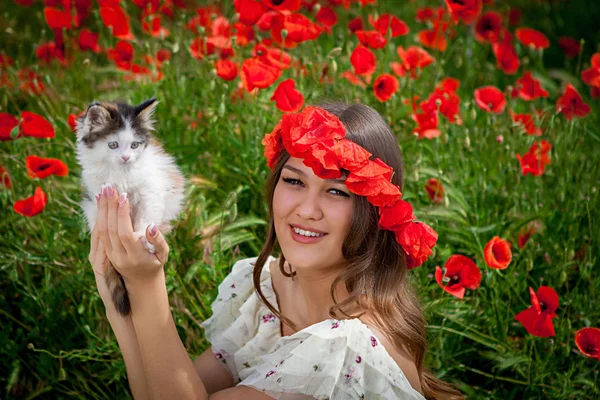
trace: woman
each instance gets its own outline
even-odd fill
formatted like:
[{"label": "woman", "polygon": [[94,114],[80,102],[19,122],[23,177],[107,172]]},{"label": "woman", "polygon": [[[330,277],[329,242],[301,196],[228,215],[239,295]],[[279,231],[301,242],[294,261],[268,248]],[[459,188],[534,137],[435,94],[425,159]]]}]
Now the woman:
[{"label": "woman", "polygon": [[[220,286],[218,296],[212,306],[213,316],[202,323],[212,347],[191,362],[178,336],[169,309],[163,269],[169,250],[160,232],[147,232],[148,240],[157,247],[155,256],[133,239],[126,196],[120,202],[116,193],[105,193],[99,201],[98,223],[92,234],[90,260],[98,276],[107,255],[123,277],[130,295],[132,316],[124,319],[115,313],[101,278],[96,281],[125,360],[131,388],[135,398],[218,399],[359,399],[382,398],[386,399],[461,398],[461,394],[431,375],[422,364],[425,350],[425,323],[416,295],[408,281],[407,270],[421,264],[431,252],[437,236],[427,225],[415,222],[410,205],[401,199],[403,170],[401,154],[393,133],[378,112],[361,104],[326,103],[318,107],[307,107],[299,114],[287,114],[263,142],[271,173],[267,182],[270,222],[266,243],[257,258],[238,261]],[[282,252],[278,259],[270,256],[277,245]]]}]

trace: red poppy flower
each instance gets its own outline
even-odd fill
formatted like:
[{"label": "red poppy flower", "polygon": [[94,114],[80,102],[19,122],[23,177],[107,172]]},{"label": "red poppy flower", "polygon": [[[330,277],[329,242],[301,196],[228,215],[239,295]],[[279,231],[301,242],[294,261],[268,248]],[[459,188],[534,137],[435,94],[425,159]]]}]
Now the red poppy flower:
[{"label": "red poppy flower", "polygon": [[11,182],[10,177],[7,171],[1,166],[0,167],[0,184],[4,185],[7,189],[10,189],[11,187]]},{"label": "red poppy flower", "polygon": [[475,39],[481,43],[488,42],[494,43],[498,41],[500,36],[502,25],[502,17],[499,13],[492,11],[488,11],[490,12],[483,13],[477,22],[475,26]]},{"label": "red poppy flower", "polygon": [[386,38],[390,30],[392,38],[405,35],[409,33],[409,28],[407,24],[403,21],[395,16],[390,14],[383,14],[378,18],[372,22],[373,27],[380,33]]},{"label": "red poppy flower", "polygon": [[273,47],[269,47],[263,44],[257,43],[252,52],[253,56],[257,58],[264,63],[272,66],[282,70],[289,68],[291,64],[292,59],[290,55],[286,52],[280,49]]},{"label": "red poppy flower", "polygon": [[512,116],[513,122],[522,126],[527,134],[534,136],[539,136],[543,134],[541,128],[535,126],[533,116],[529,114],[519,114],[513,113]]},{"label": "red poppy flower", "polygon": [[575,87],[569,83],[566,88],[564,93],[557,99],[556,108],[557,112],[562,113],[567,120],[571,120],[575,117],[586,117],[590,112],[590,106],[582,101],[581,96]]},{"label": "red poppy flower", "polygon": [[450,123],[462,124],[462,121],[458,115],[460,106],[460,98],[455,91],[440,89],[438,86],[430,95],[428,99],[420,103],[420,107],[424,110],[437,110],[448,119]]},{"label": "red poppy flower", "polygon": [[363,88],[367,87],[366,86],[365,82],[364,82],[355,74],[352,71],[348,70],[340,74],[340,78],[344,78],[354,85],[360,86]]},{"label": "red poppy flower", "polygon": [[105,26],[110,30],[112,30],[112,34],[118,39],[125,40],[132,40],[134,37],[130,29],[130,24],[128,15],[123,10],[120,6],[116,7],[112,7],[100,6],[100,16]]},{"label": "red poppy flower", "polygon": [[61,64],[66,65],[67,63],[66,58],[65,60],[64,46],[58,46],[55,42],[41,43],[36,49],[36,57],[49,65],[54,59],[60,61]]},{"label": "red poppy flower", "polygon": [[502,69],[505,74],[515,74],[518,70],[520,65],[520,61],[516,53],[512,43],[513,39],[512,34],[508,30],[504,30],[500,35],[502,39],[492,44],[492,48],[493,52],[496,57],[497,65],[498,68]]},{"label": "red poppy flower", "polygon": [[74,133],[76,129],[76,120],[84,115],[85,115],[86,111],[84,110],[79,113],[80,114],[75,114],[73,113],[68,115],[68,121],[67,119],[68,124],[71,128]]},{"label": "red poppy flower", "polygon": [[414,112],[410,117],[417,123],[417,127],[414,128],[413,133],[416,133],[418,135],[418,139],[426,138],[430,140],[441,135],[441,133],[438,127],[439,122],[437,109],[432,109],[428,108],[421,113]]},{"label": "red poppy flower", "polygon": [[262,0],[263,4],[269,8],[274,10],[281,11],[287,10],[293,12],[299,10],[301,5],[301,0]]},{"label": "red poppy flower", "polygon": [[410,222],[402,227],[400,230],[395,231],[397,240],[406,253],[407,269],[412,269],[421,266],[424,261],[433,253],[432,249],[436,244],[439,235],[427,224],[420,222]]},{"label": "red poppy flower", "polygon": [[6,113],[0,113],[0,141],[4,141],[11,140],[11,131],[18,125],[19,121],[17,118],[10,114]]},{"label": "red poppy flower", "polygon": [[575,335],[575,341],[578,348],[582,354],[588,357],[600,359],[600,328],[589,328],[583,328],[577,331]]},{"label": "red poppy flower", "polygon": [[485,86],[475,90],[474,95],[475,99],[475,103],[482,109],[488,112],[491,112],[499,114],[503,113],[507,103],[506,99],[502,91],[500,91],[497,87],[493,86]]},{"label": "red poppy flower", "polygon": [[216,61],[215,65],[217,76],[227,81],[230,81],[236,78],[238,74],[238,68],[235,62],[228,59],[222,60],[222,59]]},{"label": "red poppy flower", "polygon": [[348,29],[353,33],[359,30],[363,30],[363,22],[361,18],[362,17],[357,17],[348,22]]},{"label": "red poppy flower", "polygon": [[445,30],[443,27],[444,23],[439,22],[435,22],[434,29],[427,30],[423,30],[418,33],[418,40],[423,46],[439,50],[440,51],[445,51],[448,43],[446,39]]},{"label": "red poppy flower", "polygon": [[379,101],[383,102],[387,101],[398,91],[399,85],[397,78],[390,74],[385,73],[377,77],[374,83],[373,90],[375,95]]},{"label": "red poppy flower", "polygon": [[70,9],[61,9],[53,7],[44,7],[44,17],[48,25],[52,30],[59,29],[70,29],[72,22],[72,14]]},{"label": "red poppy flower", "polygon": [[124,41],[118,41],[114,48],[108,49],[107,56],[108,59],[113,60],[118,68],[124,70],[130,70],[132,66],[132,61],[134,57],[134,51],[133,46],[130,42]]},{"label": "red poppy flower", "polygon": [[61,160],[53,158],[44,158],[36,156],[26,156],[26,167],[28,175],[33,178],[43,179],[51,175],[62,176],[66,176],[69,171],[68,166]]},{"label": "red poppy flower", "polygon": [[474,261],[467,257],[462,255],[451,255],[444,265],[444,270],[436,265],[435,278],[439,286],[448,293],[462,300],[467,289],[474,290],[479,287],[481,280],[481,273]]},{"label": "red poppy flower", "polygon": [[278,85],[270,99],[271,101],[275,101],[278,109],[283,112],[296,112],[300,110],[304,104],[304,97],[301,92],[295,89],[295,81],[292,79],[288,79],[283,81]]},{"label": "red poppy flower", "polygon": [[445,196],[444,189],[442,183],[439,179],[432,178],[427,181],[425,187],[426,191],[430,199],[433,203],[442,203],[444,199],[444,194]]},{"label": "red poppy flower", "polygon": [[142,20],[142,29],[147,33],[156,38],[163,38],[167,37],[170,33],[169,29],[162,26],[161,19],[161,15],[152,14],[147,15],[143,15]]},{"label": "red poppy flower", "polygon": [[445,0],[448,10],[450,14],[456,21],[461,20],[466,24],[471,24],[477,19],[480,14],[482,10],[482,0]]},{"label": "red poppy flower", "polygon": [[436,60],[428,53],[423,49],[419,47],[415,46],[408,47],[405,51],[400,45],[397,49],[397,53],[402,61],[402,66],[405,71],[409,71],[414,80],[417,76],[417,71],[422,69],[434,62]]},{"label": "red poppy flower", "polygon": [[31,217],[35,216],[43,211],[46,205],[47,201],[47,196],[40,187],[36,187],[34,194],[31,197],[21,200],[16,201],[13,207],[14,211],[24,216]]},{"label": "red poppy flower", "polygon": [[267,9],[261,1],[251,0],[234,0],[234,7],[239,16],[238,17],[239,22],[248,25],[254,25],[264,14]]},{"label": "red poppy flower", "polygon": [[38,138],[51,138],[55,137],[55,131],[51,124],[43,117],[34,113],[26,111],[21,112],[21,134],[24,136],[28,136]]},{"label": "red poppy flower", "polygon": [[[318,38],[322,31],[322,29],[319,24],[314,23],[305,16],[301,14],[290,14],[288,15],[280,14],[273,19],[271,30],[271,37],[274,43],[287,47],[294,47],[299,43]],[[288,35],[284,38],[282,33],[285,29]]]},{"label": "red poppy flower", "polygon": [[27,68],[22,68],[17,73],[19,80],[19,87],[22,91],[31,93],[34,95],[39,95],[44,92],[45,88],[41,77],[33,71]]},{"label": "red poppy flower", "polygon": [[544,97],[548,97],[548,93],[541,85],[540,81],[534,78],[529,71],[526,71],[521,78],[516,81],[515,89],[512,93],[512,98],[517,96],[526,101],[532,101],[538,98]]},{"label": "red poppy flower", "polygon": [[567,58],[572,58],[578,55],[580,51],[581,47],[580,41],[575,39],[575,38],[563,36],[564,37],[559,37],[558,41],[559,45],[565,54]]},{"label": "red poppy flower", "polygon": [[521,312],[516,315],[515,319],[519,321],[530,334],[540,337],[546,337],[555,336],[555,333],[552,321],[557,315],[553,312],[558,308],[559,302],[559,298],[555,290],[547,286],[541,286],[536,293],[531,287],[529,288],[532,306]]},{"label": "red poppy flower", "polygon": [[256,23],[256,25],[259,29],[260,30],[264,32],[269,31],[273,26],[273,21],[281,15],[278,11],[269,10],[262,15]]},{"label": "red poppy flower", "polygon": [[334,10],[328,7],[321,7],[317,13],[315,18],[318,22],[327,27],[332,27],[338,22],[338,18]]},{"label": "red poppy flower", "polygon": [[535,232],[535,229],[532,227],[528,228],[525,228],[520,231],[518,239],[518,246],[521,250],[524,247],[531,237]]},{"label": "red poppy flower", "polygon": [[516,158],[520,161],[521,165],[522,175],[525,176],[529,174],[536,176],[542,175],[545,171],[545,167],[551,163],[548,154],[552,147],[551,144],[544,140],[538,143],[535,143],[531,146],[528,152],[522,156],[516,153]]},{"label": "red poppy flower", "polygon": [[369,47],[373,49],[378,49],[383,48],[387,44],[387,40],[382,34],[375,30],[366,31],[362,30],[354,32],[362,45]]},{"label": "red poppy flower", "polygon": [[249,92],[256,88],[263,89],[268,87],[274,83],[281,75],[281,70],[279,69],[264,63],[256,58],[248,58],[242,63],[240,76],[245,89]]},{"label": "red poppy flower", "polygon": [[81,51],[90,50],[96,53],[101,52],[101,48],[98,44],[98,39],[99,35],[90,31],[90,30],[84,28],[79,32],[78,39],[79,47]]},{"label": "red poppy flower", "polygon": [[484,248],[484,258],[486,263],[490,268],[499,269],[501,270],[506,269],[512,260],[512,252],[509,243],[503,239],[495,235],[486,245]]},{"label": "red poppy flower", "polygon": [[600,87],[600,52],[596,52],[598,53],[593,54],[591,58],[591,66],[581,72],[581,79],[588,85],[595,87]]},{"label": "red poppy flower", "polygon": [[354,68],[354,72],[358,75],[370,75],[374,73],[376,69],[376,59],[374,54],[367,48],[363,46],[358,45],[354,50],[351,55],[350,60]]},{"label": "red poppy flower", "polygon": [[515,34],[517,38],[520,42],[526,46],[530,46],[537,49],[545,49],[549,47],[550,43],[549,39],[541,32],[537,30],[530,28],[519,28],[515,30]]},{"label": "red poppy flower", "polygon": [[234,29],[236,36],[236,42],[238,45],[243,47],[248,45],[252,41],[255,39],[255,36],[253,27],[239,22],[235,22],[234,25]]}]

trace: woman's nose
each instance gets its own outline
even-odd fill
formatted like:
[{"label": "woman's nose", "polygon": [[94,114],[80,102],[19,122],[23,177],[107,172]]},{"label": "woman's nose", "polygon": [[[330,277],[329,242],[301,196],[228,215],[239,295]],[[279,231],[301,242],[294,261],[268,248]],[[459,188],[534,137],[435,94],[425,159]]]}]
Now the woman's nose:
[{"label": "woman's nose", "polygon": [[297,214],[300,218],[307,219],[320,220],[323,216],[318,197],[316,194],[310,194],[310,193],[303,197],[301,202],[297,208]]}]

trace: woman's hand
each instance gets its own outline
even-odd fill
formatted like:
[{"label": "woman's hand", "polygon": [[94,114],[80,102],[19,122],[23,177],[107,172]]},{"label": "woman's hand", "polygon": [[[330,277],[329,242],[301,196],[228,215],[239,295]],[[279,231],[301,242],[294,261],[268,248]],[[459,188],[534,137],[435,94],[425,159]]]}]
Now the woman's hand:
[{"label": "woman's hand", "polygon": [[108,258],[124,279],[126,286],[141,284],[153,280],[161,274],[164,274],[163,268],[168,258],[169,248],[163,236],[156,226],[152,229],[146,229],[146,238],[148,242],[155,246],[156,251],[153,255],[145,247],[141,240],[134,233],[130,216],[130,208],[126,194],[120,194],[110,187],[105,187],[98,200],[98,217],[95,229],[98,233],[99,240]]},{"label": "woman's hand", "polygon": [[110,306],[114,312],[114,306],[111,300],[111,294],[107,286],[104,276],[105,271],[109,261],[106,255],[103,244],[99,239],[97,224],[92,231],[90,243],[89,261],[93,269],[97,287],[100,296],[108,313],[110,310]]}]

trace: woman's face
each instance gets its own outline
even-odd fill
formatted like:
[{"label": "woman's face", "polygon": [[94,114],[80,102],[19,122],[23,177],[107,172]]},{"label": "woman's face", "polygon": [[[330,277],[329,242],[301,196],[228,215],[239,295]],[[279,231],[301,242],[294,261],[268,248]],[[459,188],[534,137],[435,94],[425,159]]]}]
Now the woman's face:
[{"label": "woman's face", "polygon": [[342,245],[350,227],[353,208],[353,196],[345,185],[343,178],[327,180],[316,176],[312,169],[304,165],[301,159],[291,157],[284,166],[279,180],[276,184],[273,200],[273,212],[275,231],[284,256],[294,269],[313,268],[324,268],[343,264]]}]

